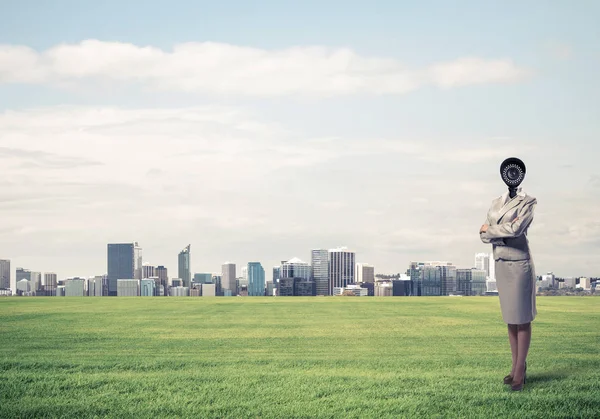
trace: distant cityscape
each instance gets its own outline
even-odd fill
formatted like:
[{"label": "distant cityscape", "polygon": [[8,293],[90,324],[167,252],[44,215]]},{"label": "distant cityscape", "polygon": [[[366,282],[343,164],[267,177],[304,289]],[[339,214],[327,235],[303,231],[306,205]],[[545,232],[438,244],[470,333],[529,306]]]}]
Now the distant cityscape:
[{"label": "distant cityscape", "polygon": [[[497,295],[493,255],[489,253],[475,253],[474,267],[460,268],[450,262],[442,261],[410,262],[404,273],[388,274],[375,274],[375,267],[369,263],[356,263],[356,253],[345,247],[330,249],[312,249],[310,263],[295,257],[273,267],[271,279],[266,280],[265,269],[259,261],[249,262],[241,267],[239,276],[236,263],[223,262],[220,272],[191,273],[191,245],[187,245],[178,255],[177,277],[169,277],[167,267],[143,262],[142,249],[137,242],[127,243],[112,243],[107,245],[107,270],[105,274],[84,278],[79,277],[59,279],[57,273],[51,272],[42,273],[16,266],[13,284],[10,260],[0,258],[0,296],[188,296],[192,297],[239,296],[468,296]],[[578,277],[558,278],[551,272],[537,277],[536,284],[537,292],[549,295],[590,294],[600,294],[600,278]]]}]

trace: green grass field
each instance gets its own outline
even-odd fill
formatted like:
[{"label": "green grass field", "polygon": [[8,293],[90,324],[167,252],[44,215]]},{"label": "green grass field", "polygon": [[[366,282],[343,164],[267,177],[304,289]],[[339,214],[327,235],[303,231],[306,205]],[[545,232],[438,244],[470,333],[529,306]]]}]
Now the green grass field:
[{"label": "green grass field", "polygon": [[510,371],[510,348],[497,297],[291,297],[173,298],[16,297],[0,299],[0,417],[36,418],[47,417],[161,417],[303,418],[404,417],[600,417],[600,297],[537,297],[538,315],[534,322],[525,391],[513,392],[501,381]]}]

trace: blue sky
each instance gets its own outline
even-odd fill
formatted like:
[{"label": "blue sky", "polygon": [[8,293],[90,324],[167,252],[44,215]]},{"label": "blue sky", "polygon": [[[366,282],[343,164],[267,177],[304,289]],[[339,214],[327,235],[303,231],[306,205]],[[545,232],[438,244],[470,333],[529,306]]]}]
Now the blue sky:
[{"label": "blue sky", "polygon": [[[496,170],[505,156],[518,155],[530,168],[523,188],[540,200],[530,238],[539,274],[550,270],[560,275],[600,275],[599,248],[600,172],[596,167],[599,145],[600,88],[597,79],[600,62],[599,2],[532,2],[316,2],[74,1],[0,2],[0,142],[0,160],[4,160],[6,201],[0,203],[0,256],[33,270],[54,271],[63,276],[104,274],[106,241],[140,241],[147,261],[176,269],[176,253],[191,241],[193,270],[218,272],[225,259],[241,264],[258,259],[266,268],[297,255],[308,262],[311,248],[345,245],[357,251],[357,260],[375,265],[378,272],[403,272],[410,260],[451,260],[461,267],[472,267],[474,252],[489,251],[476,234],[491,200],[505,190]],[[163,160],[175,148],[189,155]],[[154,197],[152,192],[167,194],[167,200]],[[146,226],[164,225],[163,233]],[[128,207],[141,199],[149,205]]]}]

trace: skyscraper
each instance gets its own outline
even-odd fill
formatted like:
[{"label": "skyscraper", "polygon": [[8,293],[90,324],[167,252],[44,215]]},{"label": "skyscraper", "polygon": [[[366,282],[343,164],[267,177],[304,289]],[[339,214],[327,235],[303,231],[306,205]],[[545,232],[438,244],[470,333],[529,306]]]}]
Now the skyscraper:
[{"label": "skyscraper", "polygon": [[236,269],[236,264],[229,262],[227,262],[222,265],[222,285],[223,289],[227,289],[230,290],[233,296],[237,295]]},{"label": "skyscraper", "polygon": [[265,290],[265,272],[260,262],[249,262],[247,267],[248,279],[248,296],[264,296]]},{"label": "skyscraper", "polygon": [[432,262],[425,262],[425,266],[426,265],[438,267],[440,271],[441,287],[441,295],[448,296],[446,295],[454,294],[457,290],[457,286],[456,275],[457,267],[450,262],[430,261]]},{"label": "skyscraper", "polygon": [[[11,279],[10,260],[0,260],[0,289],[6,289],[11,288],[12,290],[11,283]],[[16,293],[16,290],[12,291]]]},{"label": "skyscraper", "polygon": [[30,272],[31,291],[35,293],[42,288],[42,279],[41,272],[37,272],[31,271],[33,272]]},{"label": "skyscraper", "polygon": [[374,268],[372,265],[364,263],[356,263],[356,283],[374,283]]},{"label": "skyscraper", "polygon": [[156,267],[148,263],[144,263],[142,266],[142,279],[148,278],[152,278],[156,276]]},{"label": "skyscraper", "polygon": [[348,251],[346,247],[342,247],[329,250],[329,295],[332,295],[334,287],[345,287],[355,281],[355,252]]},{"label": "skyscraper", "polygon": [[483,270],[486,271],[486,275],[487,277],[491,277],[490,266],[491,261],[493,261],[493,256],[491,259],[489,253],[476,253],[475,256],[475,268],[479,270]]},{"label": "skyscraper", "polygon": [[57,284],[57,273],[47,272],[45,273],[44,274],[44,286],[47,287],[52,288],[56,288]]},{"label": "skyscraper", "polygon": [[108,244],[107,249],[107,256],[108,264],[107,268],[108,276],[108,296],[117,296],[117,279],[141,279],[142,273],[142,250],[136,241],[132,243]]},{"label": "skyscraper", "polygon": [[[33,287],[31,283],[31,271],[26,269],[24,269],[21,267],[17,267],[16,270],[16,275],[15,282],[18,283],[18,282],[23,280],[24,279],[28,281],[28,290],[26,291],[30,291],[34,288]],[[24,287],[24,283],[21,283],[21,287]]]},{"label": "skyscraper", "polygon": [[183,286],[189,288],[191,283],[190,255],[191,245],[189,244],[178,254],[178,275],[183,281]]},{"label": "skyscraper", "polygon": [[280,278],[300,278],[308,280],[311,279],[311,267],[308,263],[303,261],[296,257],[282,263],[281,268],[280,274]]},{"label": "skyscraper", "polygon": [[327,249],[314,249],[311,253],[311,259],[312,277],[315,283],[316,289],[316,294],[324,296],[330,295],[329,284],[329,253]]}]

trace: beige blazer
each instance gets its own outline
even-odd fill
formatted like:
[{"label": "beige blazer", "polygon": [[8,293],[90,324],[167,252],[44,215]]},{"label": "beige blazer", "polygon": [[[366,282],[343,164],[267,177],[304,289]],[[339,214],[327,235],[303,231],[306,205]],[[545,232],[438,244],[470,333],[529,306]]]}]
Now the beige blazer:
[{"label": "beige blazer", "polygon": [[527,237],[527,231],[534,217],[534,210],[537,203],[537,199],[527,194],[519,188],[517,194],[513,199],[506,202],[508,195],[508,190],[501,196],[493,200],[484,223],[490,225],[485,233],[480,233],[480,238],[484,244],[493,244],[493,254],[495,260],[501,259],[506,260],[517,260],[530,259],[529,243]]}]

